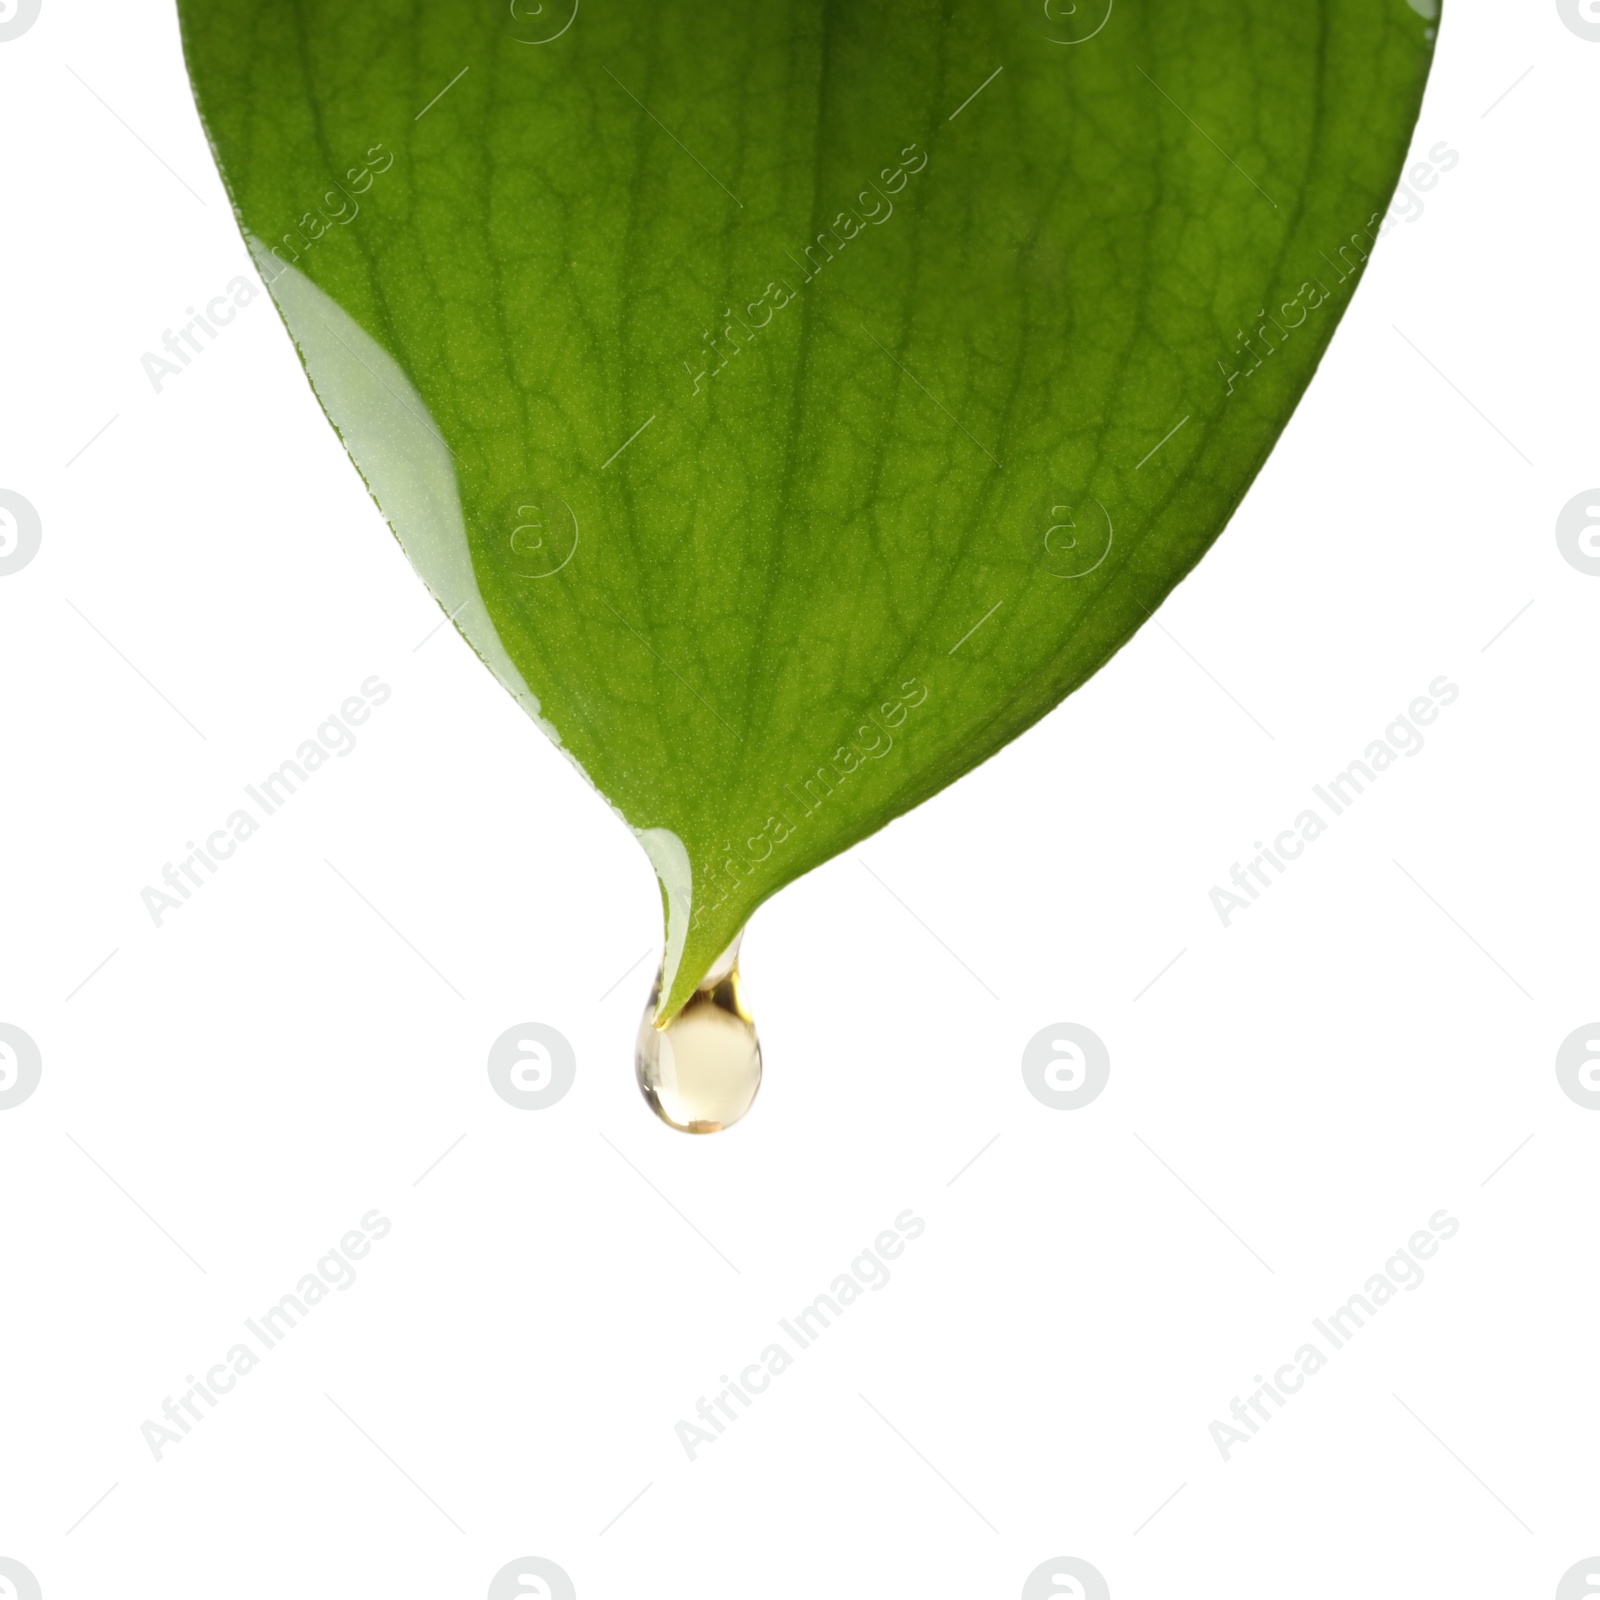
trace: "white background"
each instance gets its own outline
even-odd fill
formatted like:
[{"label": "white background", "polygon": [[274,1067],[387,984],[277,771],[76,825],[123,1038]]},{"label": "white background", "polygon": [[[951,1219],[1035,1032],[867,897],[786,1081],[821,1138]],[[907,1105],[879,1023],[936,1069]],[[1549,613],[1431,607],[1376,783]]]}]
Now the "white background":
[{"label": "white background", "polygon": [[[158,396],[139,358],[248,265],[193,110],[170,6],[46,3],[38,25],[0,48],[0,147],[5,154],[0,482],[39,508],[42,551],[0,586],[0,1021],[27,1030],[44,1055],[40,1089],[0,1123],[0,1554],[27,1564],[48,1600],[79,1596],[484,1595],[497,1568],[531,1553],[560,1563],[582,1596],[1014,1595],[1047,1557],[1092,1561],[1116,1596],[1554,1595],[1562,1573],[1595,1552],[1597,1115],[1561,1093],[1552,1065],[1562,1038],[1597,1017],[1594,689],[1599,581],[1563,561],[1553,535],[1559,509],[1596,481],[1594,122],[1600,55],[1543,0],[1453,0],[1415,144],[1460,152],[1416,219],[1387,235],[1312,391],[1228,533],[1159,615],[1096,680],[984,769],[787,891],[754,919],[742,963],[767,1054],[766,1086],[743,1126],[710,1140],[677,1137],[650,1117],[631,1078],[632,1039],[660,936],[655,879],[624,829],[446,627],[350,469],[264,296]],[[333,761],[158,930],[138,896],[373,673],[393,687],[348,758]],[[158,1464],[139,1430],[373,1207],[393,1221],[348,1292],[335,1293]],[[691,1465],[673,1430],[908,1206],[927,1222],[893,1270]],[[1442,1207],[1461,1222],[1415,1292],[1402,1293],[1226,1464],[1207,1430]],[[1262,899],[1225,930],[1206,897],[1442,673],[1461,697]],[[1110,1087],[1087,1109],[1054,1111],[1028,1095],[1018,1065],[1027,1040],[1061,1020],[1092,1027],[1111,1050]],[[550,1111],[517,1111],[490,1090],[489,1043],[528,1019],[560,1028],[577,1049],[577,1085]]]}]

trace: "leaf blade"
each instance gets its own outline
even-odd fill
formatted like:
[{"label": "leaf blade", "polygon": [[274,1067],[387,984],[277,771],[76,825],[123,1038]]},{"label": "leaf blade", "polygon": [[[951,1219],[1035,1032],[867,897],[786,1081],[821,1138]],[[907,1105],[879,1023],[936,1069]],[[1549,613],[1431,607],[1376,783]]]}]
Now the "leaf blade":
[{"label": "leaf blade", "polygon": [[[1407,146],[1431,58],[1431,31],[1406,0],[1123,6],[1085,44],[1062,43],[1022,7],[787,4],[587,13],[550,45],[527,46],[487,9],[463,4],[328,13],[181,0],[196,94],[243,225],[295,260],[271,284],[306,357],[310,283],[392,362],[450,457],[474,595],[457,625],[636,831],[675,888],[669,898],[670,1014],[764,898],[985,760],[1099,670],[1203,554],[1238,504],[1310,379],[1370,250]],[[345,420],[309,357],[312,380],[348,446],[363,424]],[[363,471],[404,544],[410,522]],[[314,200],[360,156],[343,199]]]}]

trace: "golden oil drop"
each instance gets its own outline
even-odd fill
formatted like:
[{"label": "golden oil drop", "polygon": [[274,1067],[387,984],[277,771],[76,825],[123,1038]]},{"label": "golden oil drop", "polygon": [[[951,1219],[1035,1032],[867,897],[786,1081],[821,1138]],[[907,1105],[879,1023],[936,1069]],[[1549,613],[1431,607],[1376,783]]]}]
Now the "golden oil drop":
[{"label": "golden oil drop", "polygon": [[660,971],[641,1020],[636,1049],[636,1075],[646,1101],[663,1121],[677,1130],[697,1134],[714,1133],[734,1124],[747,1112],[759,1088],[763,1066],[755,1025],[744,1003],[738,967],[739,940],[735,938],[676,1017],[662,1029],[653,1023],[662,980]]}]

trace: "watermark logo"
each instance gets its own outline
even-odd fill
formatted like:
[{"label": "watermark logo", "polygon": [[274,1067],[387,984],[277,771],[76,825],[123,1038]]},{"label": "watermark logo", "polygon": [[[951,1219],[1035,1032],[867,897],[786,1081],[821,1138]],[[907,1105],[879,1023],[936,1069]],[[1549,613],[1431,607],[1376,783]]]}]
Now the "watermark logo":
[{"label": "watermark logo", "polygon": [[[41,0],[0,0],[0,43],[17,38],[28,31],[38,19],[41,9]],[[0,1594],[0,1600],[8,1599]]]},{"label": "watermark logo", "polygon": [[558,1030],[536,1022],[524,1022],[505,1031],[495,1041],[488,1054],[488,1074],[494,1090],[506,1103],[520,1110],[542,1110],[554,1105],[568,1093],[576,1078],[576,1056],[570,1043]]},{"label": "watermark logo", "polygon": [[535,45],[552,42],[562,36],[572,25],[578,12],[580,0],[509,0],[509,12],[512,22],[511,37],[518,42]]},{"label": "watermark logo", "polygon": [[[1557,1079],[1564,1093],[1577,1104],[1586,1109],[1600,1109],[1600,1022],[1593,1022],[1579,1028],[1567,1036],[1557,1051],[1555,1067]],[[1600,1594],[1600,1583],[1595,1591]]]},{"label": "watermark logo", "polygon": [[1427,1226],[1414,1232],[1347,1302],[1310,1321],[1319,1338],[1305,1342],[1267,1378],[1262,1372],[1253,1376],[1254,1389],[1232,1398],[1228,1412],[1230,1420],[1214,1419],[1207,1430],[1224,1463],[1229,1463],[1236,1448],[1249,1444],[1304,1387],[1308,1378],[1318,1375],[1331,1359],[1331,1354],[1342,1349],[1402,1292],[1415,1292],[1427,1279],[1424,1264],[1438,1255],[1442,1242],[1452,1240],[1460,1231],[1460,1223],[1443,1207],[1429,1217]]},{"label": "watermark logo", "polygon": [[182,1442],[261,1361],[332,1294],[350,1290],[360,1275],[356,1263],[365,1261],[375,1242],[385,1239],[392,1230],[392,1222],[374,1207],[362,1216],[358,1227],[350,1229],[316,1263],[316,1271],[303,1274],[293,1291],[242,1323],[252,1342],[236,1342],[202,1376],[189,1372],[179,1396],[165,1395],[158,1421],[150,1417],[141,1423],[140,1433],[157,1464],[163,1462],[165,1449]]},{"label": "watermark logo", "polygon": [[1031,547],[1037,552],[1046,571],[1059,578],[1071,579],[1086,576],[1099,568],[1109,554],[1115,537],[1111,516],[1100,501],[1053,491],[1035,502],[1028,524]]},{"label": "watermark logo", "polygon": [[1331,820],[1350,808],[1400,757],[1413,758],[1424,748],[1427,736],[1421,731],[1437,721],[1441,710],[1459,699],[1460,689],[1442,674],[1430,682],[1427,694],[1417,696],[1385,729],[1383,737],[1368,744],[1362,757],[1311,790],[1328,814],[1310,805],[1297,814],[1292,825],[1277,833],[1270,846],[1262,839],[1254,840],[1255,855],[1245,864],[1233,862],[1228,885],[1213,884],[1208,897],[1225,930],[1237,913],[1249,910],[1331,825]]},{"label": "watermark logo", "polygon": [[[703,391],[701,386],[729,367],[730,361],[751,347],[772,324],[774,316],[796,302],[803,291],[854,242],[869,237],[895,213],[895,199],[928,164],[929,155],[914,143],[901,148],[896,166],[883,165],[876,176],[867,175],[863,184],[829,222],[819,213],[820,231],[796,249],[783,246],[784,264],[770,257],[769,268],[774,274],[756,296],[741,304],[736,300],[713,318],[720,331],[704,327],[694,361],[681,360],[694,397]],[[862,325],[861,332],[887,356],[890,352]],[[703,355],[708,365],[696,372],[695,366]]]},{"label": "watermark logo", "polygon": [[245,276],[236,276],[226,286],[225,293],[213,297],[207,302],[203,313],[194,306],[186,307],[186,320],[176,334],[171,327],[165,329],[161,344],[164,355],[148,350],[140,356],[141,367],[158,396],[168,378],[181,375],[194,359],[205,352],[208,341],[216,341],[220,330],[233,322],[239,311],[259,297],[257,290]]},{"label": "watermark logo", "polygon": [[1020,1600],[1109,1600],[1109,1586],[1100,1572],[1088,1562],[1072,1557],[1057,1557],[1043,1563],[1030,1574],[1023,1586]]},{"label": "watermark logo", "polygon": [[33,1574],[19,1562],[0,1556],[0,1600],[41,1600],[41,1588]]},{"label": "watermark logo", "polygon": [[1561,1579],[1556,1590],[1556,1600],[1590,1600],[1600,1592],[1600,1555],[1580,1561],[1566,1572]]},{"label": "watermark logo", "polygon": [[694,1409],[694,1422],[682,1417],[673,1430],[690,1463],[696,1462],[701,1448],[715,1443],[793,1363],[867,1293],[884,1290],[895,1275],[891,1264],[903,1256],[908,1242],[918,1240],[926,1230],[926,1222],[909,1207],[895,1216],[893,1226],[882,1230],[849,1264],[849,1270],[837,1273],[827,1290],[776,1323],[782,1338],[769,1343],[734,1376],[730,1370],[719,1377],[720,1387],[711,1397],[701,1394]]},{"label": "watermark logo", "polygon": [[915,677],[902,681],[898,696],[861,708],[845,742],[837,745],[829,756],[819,746],[812,757],[822,757],[810,771],[798,774],[778,792],[771,792],[765,820],[749,834],[725,841],[717,853],[715,865],[696,880],[694,909],[690,926],[695,929],[738,891],[739,880],[798,834],[854,775],[887,757],[895,748],[910,715],[927,701],[930,690]]},{"label": "watermark logo", "polygon": [[1042,14],[1044,36],[1055,43],[1068,45],[1086,42],[1096,36],[1106,25],[1113,11],[1114,0],[1029,0],[1030,8],[1038,6],[1035,16]]},{"label": "watermark logo", "polygon": [[510,496],[500,507],[496,523],[506,539],[504,560],[507,570],[520,577],[538,579],[556,574],[570,561],[578,546],[579,530],[574,511],[557,495],[539,492]]},{"label": "watermark logo", "polygon": [[1415,162],[1398,185],[1391,206],[1379,228],[1379,237],[1386,235],[1402,222],[1410,225],[1420,220],[1426,208],[1421,196],[1437,188],[1442,174],[1452,171],[1460,163],[1460,154],[1442,139],[1430,148],[1427,159]]},{"label": "watermark logo", "polygon": [[1030,1039],[1022,1054],[1022,1076],[1031,1095],[1051,1109],[1079,1110],[1097,1098],[1107,1085],[1110,1067],[1109,1054],[1103,1041],[1090,1029],[1071,1022],[1059,1022],[1042,1029]]},{"label": "watermark logo", "polygon": [[247,841],[332,758],[350,755],[359,741],[355,730],[392,696],[392,689],[375,674],[362,681],[359,693],[346,698],[316,730],[316,737],[303,741],[293,757],[242,790],[260,814],[260,819],[242,807],[231,812],[221,826],[207,835],[203,844],[194,839],[186,840],[185,853],[177,864],[167,860],[160,876],[162,887],[148,884],[140,890],[141,901],[158,930],[167,914],[182,908],[235,853],[240,844]]},{"label": "watermark logo", "polygon": [[1562,21],[1575,36],[1590,42],[1600,42],[1600,0],[1556,0],[1556,7]]},{"label": "watermark logo", "polygon": [[562,1568],[553,1562],[539,1557],[523,1557],[510,1562],[496,1573],[489,1586],[487,1600],[575,1600],[576,1592],[572,1581]]},{"label": "watermark logo", "polygon": [[[0,577],[12,575],[26,567],[38,553],[42,539],[42,526],[40,518],[32,503],[15,491],[0,489]],[[5,38],[4,25],[0,23],[0,38]]]},{"label": "watermark logo", "polygon": [[[25,1031],[10,1024],[0,1023],[0,1111],[12,1109],[26,1101],[38,1087],[42,1072],[42,1058],[37,1045]],[[5,1570],[0,1565],[0,1576]]]},{"label": "watermark logo", "polygon": [[1562,556],[1576,571],[1591,576],[1600,575],[1600,488],[1582,491],[1564,506],[1556,521],[1556,542]]}]

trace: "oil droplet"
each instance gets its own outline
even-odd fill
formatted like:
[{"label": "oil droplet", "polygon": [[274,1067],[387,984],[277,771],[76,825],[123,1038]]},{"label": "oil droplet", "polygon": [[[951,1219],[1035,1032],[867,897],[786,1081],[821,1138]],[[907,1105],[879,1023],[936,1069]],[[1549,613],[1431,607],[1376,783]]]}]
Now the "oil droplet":
[{"label": "oil droplet", "polygon": [[714,1133],[734,1124],[747,1112],[760,1086],[762,1066],[760,1047],[753,1021],[744,1004],[738,968],[739,939],[735,938],[676,1017],[663,1029],[653,1023],[662,983],[660,972],[641,1020],[636,1049],[636,1076],[645,1099],[662,1120],[677,1130],[697,1134]]}]

